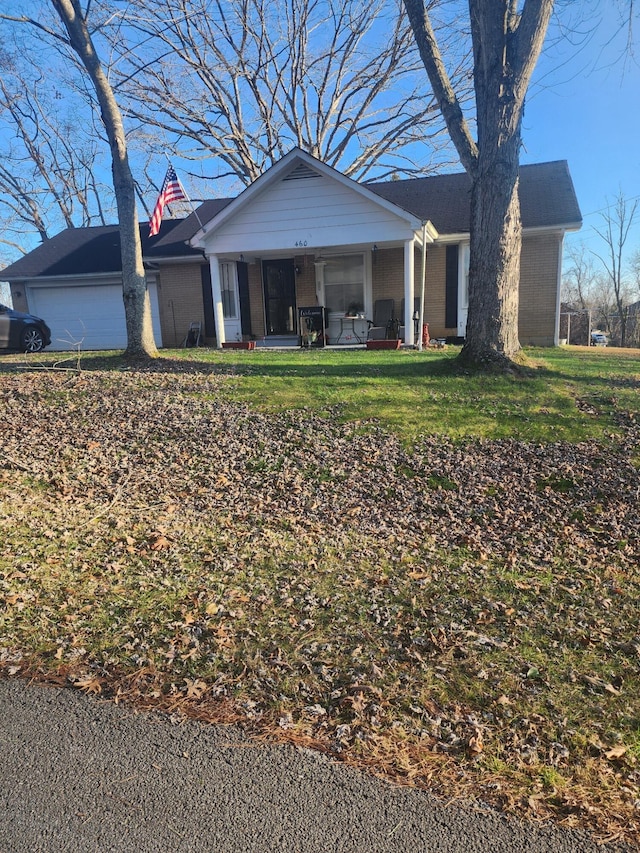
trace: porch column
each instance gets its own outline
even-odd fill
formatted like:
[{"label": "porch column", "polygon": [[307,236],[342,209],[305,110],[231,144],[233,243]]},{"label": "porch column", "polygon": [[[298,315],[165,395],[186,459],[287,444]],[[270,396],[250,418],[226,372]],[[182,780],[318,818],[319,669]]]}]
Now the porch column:
[{"label": "porch column", "polygon": [[212,295],[216,332],[217,348],[221,348],[225,340],[224,317],[221,290],[219,259],[217,255],[209,255]]},{"label": "porch column", "polygon": [[414,248],[415,240],[413,238],[404,242],[404,297],[405,301],[404,316],[403,320],[405,329],[405,344],[412,347],[415,343],[414,324],[413,318],[414,308]]}]

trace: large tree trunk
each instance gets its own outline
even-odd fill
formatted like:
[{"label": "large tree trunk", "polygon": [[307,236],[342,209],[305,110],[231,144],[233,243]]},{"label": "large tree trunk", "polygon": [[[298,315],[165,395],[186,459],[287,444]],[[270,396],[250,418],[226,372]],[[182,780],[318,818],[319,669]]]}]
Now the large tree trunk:
[{"label": "large tree trunk", "polygon": [[527,88],[544,40],[554,0],[468,0],[474,60],[474,87],[476,99],[477,144],[473,141],[467,122],[448,76],[438,47],[425,0],[404,0],[419,50],[452,139],[472,183],[470,243],[469,297],[466,339],[460,358],[464,362],[478,366],[509,366],[520,349],[518,334],[518,299],[522,235],[518,191],[522,115]]},{"label": "large tree trunk", "polygon": [[125,355],[131,358],[148,358],[157,355],[152,328],[150,304],[142,258],[141,243],[135,201],[135,187],[128,160],[125,133],[121,114],[112,89],[97,55],[78,0],[51,0],[67,32],[71,46],[78,55],[91,79],[100,105],[102,119],[108,136],[112,158],[112,172],[119,219],[123,284],[123,295],[127,334],[127,347]]},{"label": "large tree trunk", "polygon": [[477,171],[472,184],[468,320],[461,360],[479,365],[502,364],[516,355],[520,348],[518,333],[518,319],[520,260],[522,236],[518,189],[518,161],[513,144],[514,153],[505,151],[501,157],[485,165],[481,153]]},{"label": "large tree trunk", "polygon": [[121,242],[121,256],[123,280],[123,296],[127,337],[127,347],[125,355],[131,359],[154,357],[157,353],[153,332],[150,302],[142,258],[140,234],[137,216],[134,184],[125,151],[124,158],[113,156],[113,178],[118,210]]}]

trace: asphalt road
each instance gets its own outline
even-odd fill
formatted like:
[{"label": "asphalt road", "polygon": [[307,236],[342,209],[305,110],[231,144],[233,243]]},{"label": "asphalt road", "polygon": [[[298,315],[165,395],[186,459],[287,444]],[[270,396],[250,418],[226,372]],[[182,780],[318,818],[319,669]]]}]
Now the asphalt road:
[{"label": "asphalt road", "polygon": [[596,846],[584,836],[544,825],[523,825],[486,810],[467,810],[455,804],[443,805],[423,792],[392,786],[306,750],[283,746],[252,745],[236,729],[190,723],[176,725],[160,715],[141,714],[73,691],[0,679],[0,853],[201,853],[271,853],[338,853],[414,853],[516,853],[594,853],[615,849]]}]

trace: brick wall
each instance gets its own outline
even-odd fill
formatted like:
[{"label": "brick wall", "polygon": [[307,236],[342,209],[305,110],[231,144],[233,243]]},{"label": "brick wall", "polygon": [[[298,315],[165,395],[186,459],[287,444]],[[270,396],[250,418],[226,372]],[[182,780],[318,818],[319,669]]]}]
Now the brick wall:
[{"label": "brick wall", "polygon": [[[163,346],[168,347],[180,347],[185,339],[191,322],[201,322],[204,334],[204,313],[202,291],[201,264],[190,264],[161,265],[158,283],[158,294]],[[206,343],[212,343],[214,339],[207,339]]]},{"label": "brick wall", "polygon": [[[558,252],[558,236],[525,236],[522,247],[519,322],[520,342],[524,345],[554,345]],[[163,342],[166,347],[180,346],[192,321],[204,322],[200,265],[192,264],[162,266],[158,288]],[[457,328],[445,327],[445,276],[446,246],[428,246],[427,257],[424,316],[431,337],[457,336]],[[377,251],[372,259],[372,300],[394,298],[396,314],[399,318],[404,294],[404,253],[402,247]],[[253,335],[258,338],[265,336],[265,324],[261,261],[257,259],[248,266],[251,325]],[[297,256],[294,261],[299,271],[296,277],[297,306],[316,305],[315,270],[312,256]],[[414,260],[414,285],[416,297],[420,295],[422,254],[420,248],[416,248]]]},{"label": "brick wall", "polygon": [[[403,247],[388,249],[378,250],[372,258],[372,300],[394,298],[395,316],[402,321],[405,319],[401,316],[404,296],[404,251]],[[421,294],[422,250],[416,246],[414,253],[414,293],[417,298]]]},{"label": "brick wall", "polygon": [[296,297],[297,307],[310,306],[314,306],[318,304],[316,293],[316,278],[314,262],[314,257],[309,255],[295,257],[294,262],[298,272],[296,275]]},{"label": "brick wall", "polygon": [[519,338],[522,345],[550,346],[554,344],[559,252],[559,237],[554,235],[543,235],[539,236],[528,236],[523,239],[521,258],[519,321]]},{"label": "brick wall", "polygon": [[[429,327],[430,337],[441,337],[457,335],[457,328],[447,329],[445,325],[445,270],[446,248],[441,246],[434,247],[428,246],[427,253],[424,318]],[[372,299],[393,298],[395,302],[395,313],[401,319],[400,314],[404,297],[404,251],[401,246],[393,249],[377,250],[372,263]],[[422,248],[416,247],[414,255],[414,293],[416,297],[420,296],[422,284]]]},{"label": "brick wall", "polygon": [[446,328],[445,323],[445,292],[446,264],[446,246],[427,246],[427,255],[424,316],[429,326],[429,333],[431,338],[440,338],[457,335],[457,328]]},{"label": "brick wall", "polygon": [[[549,346],[554,345],[558,254],[558,237],[553,235],[527,236],[523,239],[521,261],[519,324],[519,334],[521,345]],[[429,246],[427,253],[427,268],[425,306],[425,317],[431,337],[457,336],[457,329],[445,327],[445,270],[446,246]]]},{"label": "brick wall", "polygon": [[395,313],[399,315],[401,302],[404,295],[404,274],[403,270],[404,262],[404,253],[402,247],[388,249],[381,249],[372,254],[372,303],[379,299],[386,299],[393,298],[395,303]]}]

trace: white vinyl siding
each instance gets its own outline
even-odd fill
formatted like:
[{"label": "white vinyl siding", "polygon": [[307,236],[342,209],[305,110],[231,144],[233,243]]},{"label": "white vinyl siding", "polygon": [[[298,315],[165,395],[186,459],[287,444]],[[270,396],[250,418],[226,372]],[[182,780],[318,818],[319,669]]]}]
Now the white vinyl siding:
[{"label": "white vinyl siding", "polygon": [[290,249],[292,254],[310,253],[314,248],[407,239],[413,232],[408,222],[343,184],[326,176],[319,176],[315,179],[295,180],[282,180],[268,187],[215,230],[215,253],[234,252],[259,251]]}]

